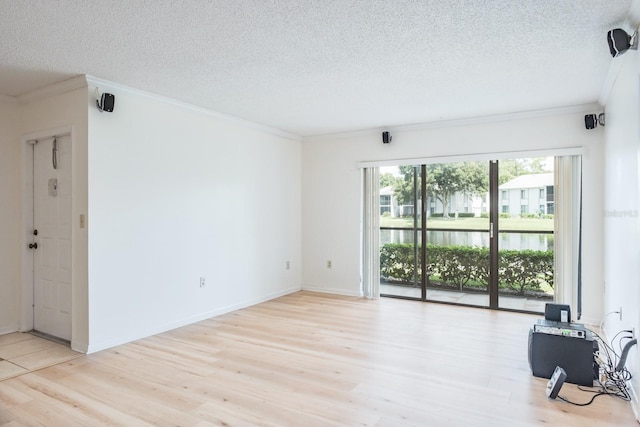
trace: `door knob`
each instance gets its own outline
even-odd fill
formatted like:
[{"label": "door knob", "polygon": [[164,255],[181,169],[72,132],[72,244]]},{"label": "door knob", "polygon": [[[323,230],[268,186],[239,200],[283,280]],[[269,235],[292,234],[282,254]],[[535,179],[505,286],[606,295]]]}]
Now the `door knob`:
[{"label": "door knob", "polygon": [[29,249],[37,249],[38,245],[37,243],[31,243],[28,245]]}]

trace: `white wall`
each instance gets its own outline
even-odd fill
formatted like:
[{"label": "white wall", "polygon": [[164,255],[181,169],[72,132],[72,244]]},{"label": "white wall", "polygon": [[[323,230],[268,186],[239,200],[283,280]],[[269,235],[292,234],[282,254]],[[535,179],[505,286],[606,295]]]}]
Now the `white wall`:
[{"label": "white wall", "polygon": [[[113,92],[116,97],[114,113],[99,113],[95,107],[94,87],[90,80],[88,105],[89,117],[88,187],[90,352],[156,333],[298,290],[301,282],[301,141],[221,118],[212,114],[115,85],[101,84],[99,90]],[[206,287],[199,287],[200,276],[206,276]],[[287,260],[292,268],[285,269]]]},{"label": "white wall", "polygon": [[[368,161],[530,150],[537,150],[583,146],[585,151],[583,159],[585,192],[584,197],[584,277],[583,321],[599,323],[602,312],[603,275],[602,268],[602,127],[588,132],[584,126],[584,112],[566,113],[556,112],[547,116],[498,120],[477,120],[472,122],[392,131],[393,139],[390,144],[382,144],[380,131],[307,138],[303,143],[303,270],[302,281],[304,289],[360,295],[360,261],[361,173],[357,166],[358,161]],[[327,269],[327,260],[332,260],[332,269]]]},{"label": "white wall", "polygon": [[[79,227],[79,216],[87,212],[87,190],[86,181],[87,167],[87,126],[86,87],[81,87],[58,95],[40,98],[19,105],[20,119],[20,149],[23,153],[20,161],[24,169],[26,162],[30,162],[32,157],[26,156],[24,137],[30,135],[46,135],[52,130],[63,128],[72,128],[72,189],[73,193],[72,206],[73,225],[72,230],[72,279],[73,283],[72,300],[72,332],[71,347],[79,351],[87,351],[88,337],[87,253],[87,230]],[[21,254],[24,260],[32,255],[24,244],[13,249]],[[31,238],[27,224],[23,222],[23,239]],[[24,281],[28,274],[23,270],[21,280]],[[81,77],[78,84],[85,84]],[[17,208],[22,209],[23,204],[19,204]],[[23,311],[23,327],[24,325],[24,309]],[[22,196],[31,197],[21,193]],[[25,216],[21,213],[23,220]]]},{"label": "white wall", "polygon": [[[604,223],[605,237],[604,246],[605,276],[604,313],[617,311],[622,307],[622,322],[618,314],[611,314],[606,317],[605,329],[608,337],[612,338],[620,330],[635,328],[636,332],[640,331],[640,238],[639,195],[640,115],[639,57],[637,52],[629,51],[623,56],[614,60],[623,63],[606,104],[605,151],[605,174]],[[631,349],[627,365],[633,376],[633,387],[637,394],[640,390],[640,362],[637,357],[638,347]],[[635,402],[637,408],[638,402],[636,397]]]},{"label": "white wall", "polygon": [[0,101],[0,243],[0,334],[17,331],[19,327],[20,255],[19,247],[20,243],[20,155],[18,117],[18,109],[17,104]]}]

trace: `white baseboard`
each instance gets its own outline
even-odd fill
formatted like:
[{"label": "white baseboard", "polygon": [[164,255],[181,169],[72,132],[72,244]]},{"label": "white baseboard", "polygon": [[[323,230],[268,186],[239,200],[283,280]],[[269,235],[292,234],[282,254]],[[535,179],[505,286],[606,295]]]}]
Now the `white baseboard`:
[{"label": "white baseboard", "polygon": [[358,292],[350,291],[340,288],[328,288],[311,286],[303,285],[302,288],[303,291],[308,291],[313,292],[333,294],[348,296],[355,296],[357,297],[362,296],[358,290]]},{"label": "white baseboard", "polygon": [[19,328],[16,326],[8,326],[0,328],[0,335],[3,335],[16,332],[19,332]]},{"label": "white baseboard", "polygon": [[72,350],[80,353],[87,354],[88,352],[88,344],[84,342],[77,342],[72,340],[70,346]]},{"label": "white baseboard", "polygon": [[218,308],[182,319],[165,324],[156,328],[153,328],[127,336],[122,336],[115,339],[100,342],[86,346],[86,351],[82,351],[83,345],[77,344],[78,350],[75,344],[71,349],[89,354],[110,348],[171,330],[224,314],[237,310],[251,306],[289,294],[300,291],[301,287],[292,287],[264,295],[260,297],[244,301],[223,307]]},{"label": "white baseboard", "polygon": [[635,391],[631,383],[632,382],[627,382],[627,389],[630,395],[631,400],[630,401],[630,405],[632,409],[635,418],[639,423],[640,421],[640,415],[638,401],[638,396]]}]

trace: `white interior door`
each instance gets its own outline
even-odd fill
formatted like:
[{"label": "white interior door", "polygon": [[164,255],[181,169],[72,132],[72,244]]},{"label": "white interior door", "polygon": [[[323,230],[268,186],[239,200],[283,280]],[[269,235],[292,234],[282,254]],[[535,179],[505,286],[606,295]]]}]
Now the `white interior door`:
[{"label": "white interior door", "polygon": [[40,140],[34,146],[34,234],[33,238],[34,268],[34,329],[41,332],[66,340],[71,341],[71,302],[72,294],[71,261],[71,136],[65,136]]}]

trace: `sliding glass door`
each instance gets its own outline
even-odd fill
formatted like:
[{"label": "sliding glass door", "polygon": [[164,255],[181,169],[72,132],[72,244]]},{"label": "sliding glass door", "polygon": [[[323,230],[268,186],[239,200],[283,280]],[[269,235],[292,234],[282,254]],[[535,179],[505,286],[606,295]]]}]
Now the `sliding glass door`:
[{"label": "sliding glass door", "polygon": [[545,304],[554,300],[554,218],[555,209],[554,188],[554,158],[519,158],[499,161],[498,215],[499,257],[498,261],[499,293],[499,307],[524,311],[543,312]]},{"label": "sliding glass door", "polygon": [[420,207],[422,203],[422,168],[418,166],[398,166],[400,167],[382,168],[380,178],[380,272],[381,276],[380,291],[382,295],[423,299],[422,272],[422,211]]},{"label": "sliding glass door", "polygon": [[426,300],[430,300],[478,306],[489,306],[489,253],[490,229],[486,197],[489,189],[489,164],[485,162],[462,162],[458,163],[440,163],[425,165],[426,174],[425,185],[426,204],[424,208],[426,216],[425,226],[427,244],[425,248],[428,275],[424,278],[427,292]]},{"label": "sliding glass door", "polygon": [[486,307],[541,312],[545,302],[553,299],[553,169],[553,162],[545,159],[516,159],[507,161],[442,163],[380,168],[380,287],[381,295]]}]

